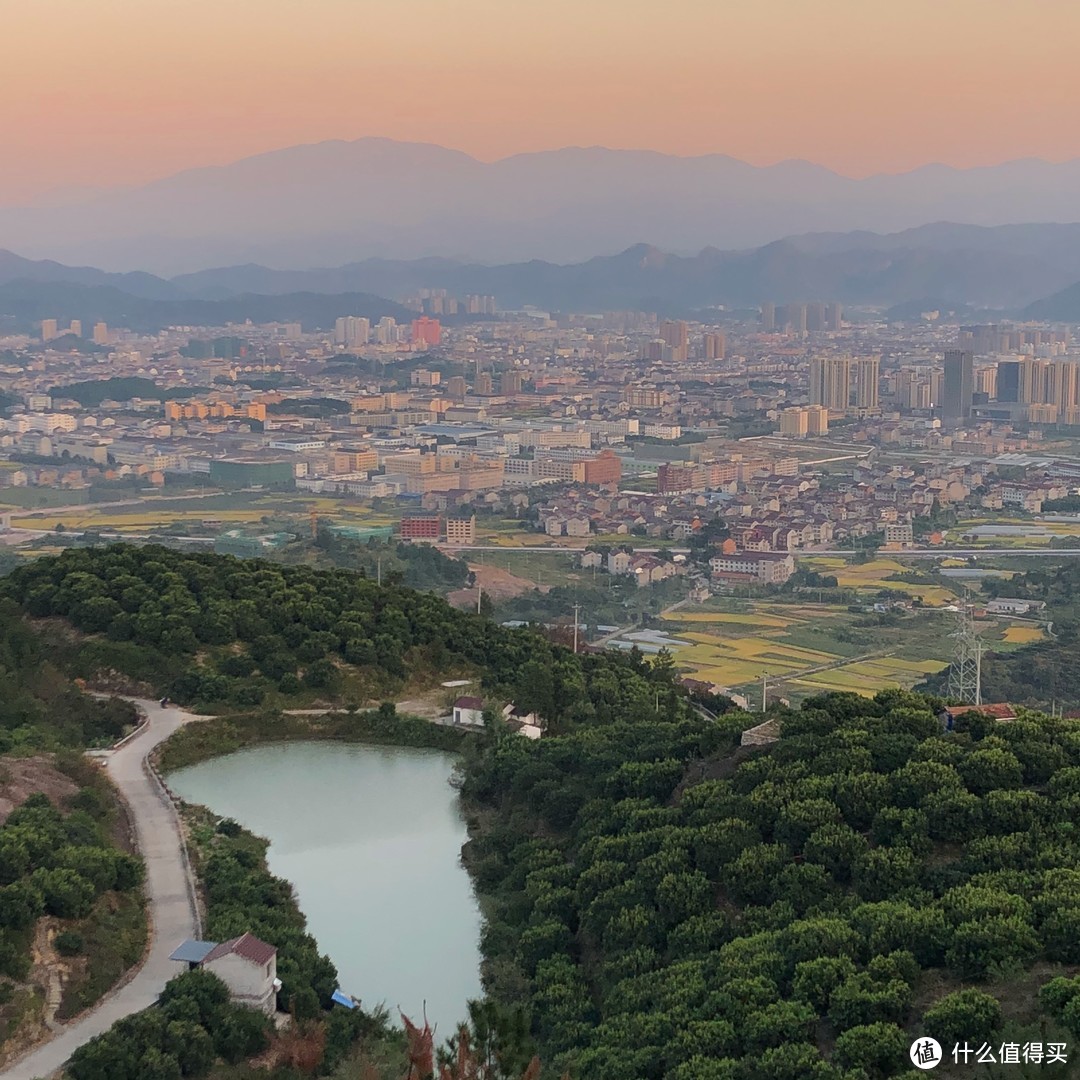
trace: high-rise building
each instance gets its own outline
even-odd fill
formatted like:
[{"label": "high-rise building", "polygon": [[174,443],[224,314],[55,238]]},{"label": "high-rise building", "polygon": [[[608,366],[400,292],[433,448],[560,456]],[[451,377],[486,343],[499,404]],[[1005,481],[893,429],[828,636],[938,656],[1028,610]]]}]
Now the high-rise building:
[{"label": "high-rise building", "polygon": [[452,376],[447,380],[446,387],[447,396],[456,401],[460,401],[464,399],[467,387],[465,378],[459,375],[457,376]]},{"label": "high-rise building", "polygon": [[808,408],[785,408],[780,415],[780,435],[792,437],[805,437],[808,433]]},{"label": "high-rise building", "polygon": [[676,362],[684,362],[688,359],[689,326],[685,321],[674,321],[668,320],[660,324],[660,339],[670,348],[670,359]]},{"label": "high-rise building", "polygon": [[968,418],[971,413],[974,386],[973,377],[973,353],[969,350],[952,349],[946,351],[944,357],[944,381],[942,407],[943,417],[954,420]]},{"label": "high-rise building", "polygon": [[383,316],[379,321],[375,329],[376,342],[380,344],[392,344],[398,342],[396,321],[393,317]]},{"label": "high-rise building", "polygon": [[505,396],[512,396],[521,393],[522,387],[522,376],[520,372],[511,370],[503,372],[500,378],[500,393]]},{"label": "high-rise building", "polygon": [[845,411],[849,408],[851,381],[851,359],[847,357],[813,357],[810,362],[809,383],[809,397],[811,405],[819,405],[834,411]]},{"label": "high-rise building", "polygon": [[93,331],[93,339],[94,344],[105,346],[109,343],[109,332],[106,322],[100,321],[95,324]]},{"label": "high-rise building", "polygon": [[879,402],[879,356],[869,356],[858,358],[855,362],[855,406],[860,409],[877,409]]},{"label": "high-rise building", "polygon": [[441,341],[441,325],[439,320],[422,316],[418,319],[413,321],[411,329],[411,337],[412,343],[434,347],[439,345]]},{"label": "high-rise building", "polygon": [[771,302],[766,302],[761,305],[760,314],[761,327],[764,332],[773,332],[776,326],[775,311],[775,305]]},{"label": "high-rise building", "polygon": [[491,374],[486,372],[481,372],[475,377],[474,388],[475,394],[479,396],[491,396],[493,393],[493,380]]},{"label": "high-rise building", "polygon": [[782,327],[788,332],[800,335],[804,335],[807,331],[807,309],[805,304],[792,303],[785,305],[781,322]]},{"label": "high-rise building", "polygon": [[721,332],[707,333],[704,336],[702,346],[703,355],[706,360],[720,359],[724,359],[726,351],[726,336]]},{"label": "high-rise building", "polygon": [[335,342],[340,345],[349,346],[360,346],[368,344],[370,337],[370,323],[367,318],[354,316],[345,316],[337,319],[335,323]]},{"label": "high-rise building", "polygon": [[1008,403],[1017,403],[1021,400],[1020,395],[1021,385],[1022,361],[1000,361],[997,365],[996,392],[996,398],[999,402]]},{"label": "high-rise building", "polygon": [[80,337],[82,336],[82,321],[77,319],[72,319],[68,328],[67,333],[73,336]]},{"label": "high-rise building", "polygon": [[808,332],[816,332],[825,330],[825,304],[815,302],[806,305],[806,328]]},{"label": "high-rise building", "polygon": [[819,405],[812,405],[807,408],[807,435],[812,436],[822,436],[828,434],[829,426],[829,409]]},{"label": "high-rise building", "polygon": [[55,339],[58,335],[58,321],[55,319],[46,319],[42,321],[41,330],[42,341],[45,342]]},{"label": "high-rise building", "polygon": [[975,393],[983,396],[983,400],[997,399],[997,365],[981,367],[974,372],[975,386]]},{"label": "high-rise building", "polygon": [[837,302],[826,305],[825,316],[825,330],[834,332],[842,330],[842,305]]}]

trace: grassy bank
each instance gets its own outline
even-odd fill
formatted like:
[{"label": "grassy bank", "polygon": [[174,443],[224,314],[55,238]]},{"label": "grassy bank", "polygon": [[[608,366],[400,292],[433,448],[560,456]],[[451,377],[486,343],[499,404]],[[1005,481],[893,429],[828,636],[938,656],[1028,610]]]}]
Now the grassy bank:
[{"label": "grassy bank", "polygon": [[298,716],[279,713],[256,713],[228,716],[186,726],[172,736],[158,752],[156,765],[165,773],[248,747],[268,743],[307,740],[325,740],[436,749],[451,752],[459,752],[470,734],[457,729],[438,725],[416,717],[399,714],[384,706],[378,710],[330,713],[323,716]]}]

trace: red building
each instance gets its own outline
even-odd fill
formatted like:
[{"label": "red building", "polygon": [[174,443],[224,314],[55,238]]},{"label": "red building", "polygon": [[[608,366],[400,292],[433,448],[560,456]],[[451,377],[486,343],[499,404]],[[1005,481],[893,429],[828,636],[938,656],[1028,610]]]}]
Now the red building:
[{"label": "red building", "polygon": [[621,460],[612,450],[604,450],[595,457],[584,461],[584,482],[589,485],[604,486],[617,486],[621,478]]},{"label": "red building", "polygon": [[424,344],[428,346],[438,346],[441,341],[441,325],[439,320],[430,318],[426,316],[422,316],[412,322],[411,340],[413,344]]},{"label": "red building", "polygon": [[400,535],[403,540],[438,540],[441,532],[441,515],[411,515],[402,519],[400,525]]}]

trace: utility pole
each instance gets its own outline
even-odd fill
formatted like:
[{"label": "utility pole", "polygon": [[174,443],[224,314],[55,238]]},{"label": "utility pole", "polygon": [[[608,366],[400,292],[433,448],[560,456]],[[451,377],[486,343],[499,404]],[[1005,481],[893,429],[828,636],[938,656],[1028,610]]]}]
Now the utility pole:
[{"label": "utility pole", "polygon": [[762,699],[761,712],[764,713],[767,711],[767,679],[768,677],[767,672],[762,672]]},{"label": "utility pole", "polygon": [[482,584],[478,578],[477,583],[478,592],[477,599],[477,614],[479,615],[481,612]]},{"label": "utility pole", "polygon": [[574,624],[573,647],[573,651],[575,655],[578,653],[578,631],[580,603],[575,603],[574,608]]},{"label": "utility pole", "polygon": [[380,554],[377,558],[377,583],[381,588],[381,564],[382,558]]}]

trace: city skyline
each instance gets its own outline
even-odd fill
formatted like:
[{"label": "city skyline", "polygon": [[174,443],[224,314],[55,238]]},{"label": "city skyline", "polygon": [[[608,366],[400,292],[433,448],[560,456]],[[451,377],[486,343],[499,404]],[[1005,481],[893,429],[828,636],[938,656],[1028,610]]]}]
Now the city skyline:
[{"label": "city skyline", "polygon": [[[7,166],[0,182],[0,204],[22,204],[67,189],[137,185],[189,168],[219,164],[298,143],[380,136],[454,147],[487,162],[518,153],[578,145],[649,149],[681,156],[724,153],[758,166],[796,157],[851,177],[903,172],[938,161],[963,169],[1027,157],[1058,161],[1080,157],[1080,133],[1071,122],[1080,93],[1080,77],[1067,59],[1080,24],[1080,9],[1056,0],[1026,10],[1002,0],[880,4],[870,11],[850,0],[822,0],[812,11],[774,0],[735,10],[699,0],[675,0],[660,19],[640,0],[549,3],[542,14],[523,4],[510,16],[491,0],[463,0],[450,17],[438,0],[392,5],[379,0],[318,0],[304,6],[236,0],[224,6],[197,0],[180,10],[123,0],[89,6],[70,0],[50,0],[9,14],[9,53],[0,76],[0,130]],[[1008,78],[985,57],[1037,55],[1038,78]]]}]

